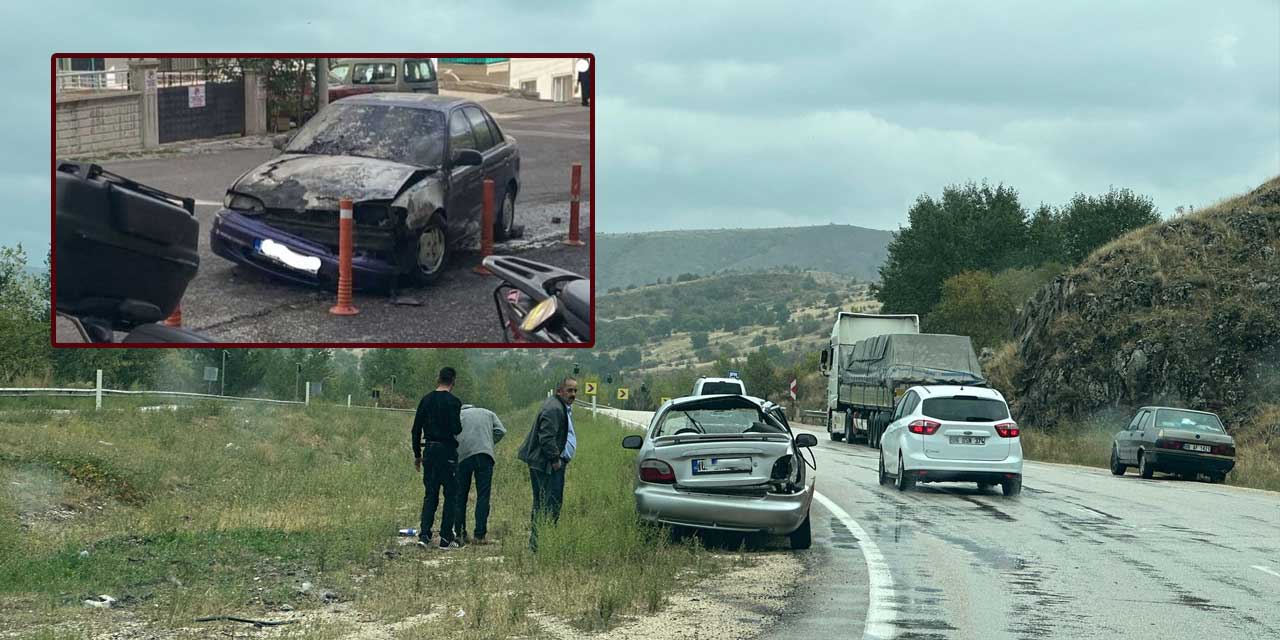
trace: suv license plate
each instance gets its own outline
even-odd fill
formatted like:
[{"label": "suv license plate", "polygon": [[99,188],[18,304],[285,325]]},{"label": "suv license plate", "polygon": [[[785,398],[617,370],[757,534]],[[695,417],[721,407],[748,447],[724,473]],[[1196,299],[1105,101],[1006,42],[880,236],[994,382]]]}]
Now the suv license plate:
[{"label": "suv license plate", "polygon": [[1186,450],[1198,452],[1208,453],[1212,451],[1212,447],[1207,445],[1203,445],[1193,444],[1188,443],[1183,445],[1184,449]]},{"label": "suv license plate", "polygon": [[969,445],[984,445],[987,438],[986,436],[950,436],[949,438],[950,444]]}]

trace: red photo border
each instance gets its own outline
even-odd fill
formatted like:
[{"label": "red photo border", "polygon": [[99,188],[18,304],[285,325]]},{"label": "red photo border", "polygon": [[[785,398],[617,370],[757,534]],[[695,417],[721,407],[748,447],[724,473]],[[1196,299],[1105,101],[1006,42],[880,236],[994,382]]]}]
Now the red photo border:
[{"label": "red photo border", "polygon": [[[595,183],[596,178],[595,89],[596,56],[587,52],[457,53],[448,52],[432,53],[413,52],[405,53],[257,53],[231,52],[211,53],[91,52],[87,53],[53,53],[50,58],[51,66],[51,208],[50,280],[51,292],[50,345],[56,348],[270,348],[430,348],[507,349],[592,349],[596,340],[596,251],[595,232],[596,228]],[[346,343],[321,342],[223,343],[182,344],[162,343],[57,343],[56,338],[56,162],[57,59],[100,57],[153,58],[217,58],[240,57],[277,58],[354,58],[358,57],[399,58],[429,57],[436,58],[467,57],[544,58],[587,58],[590,62],[592,98],[589,108],[589,132],[590,138],[589,161],[590,174],[589,183],[589,228],[590,238],[589,275],[592,285],[590,304],[590,337],[588,342],[575,344],[505,343]]]}]

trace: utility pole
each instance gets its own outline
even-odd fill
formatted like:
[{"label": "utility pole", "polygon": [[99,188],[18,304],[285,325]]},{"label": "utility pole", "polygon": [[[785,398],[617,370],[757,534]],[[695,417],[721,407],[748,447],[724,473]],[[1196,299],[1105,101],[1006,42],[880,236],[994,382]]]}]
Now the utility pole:
[{"label": "utility pole", "polygon": [[220,395],[225,396],[225,385],[227,372],[226,367],[226,358],[228,354],[228,350],[222,349],[222,359],[221,382],[221,391]]},{"label": "utility pole", "polygon": [[317,99],[317,112],[325,107],[328,103],[328,82],[329,62],[329,58],[319,58],[316,63],[317,79],[317,89],[316,93]]}]

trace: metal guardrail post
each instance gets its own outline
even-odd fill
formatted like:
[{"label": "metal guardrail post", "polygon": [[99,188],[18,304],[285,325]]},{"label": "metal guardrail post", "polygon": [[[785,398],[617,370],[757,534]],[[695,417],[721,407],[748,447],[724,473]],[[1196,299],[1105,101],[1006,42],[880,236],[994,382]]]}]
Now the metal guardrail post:
[{"label": "metal guardrail post", "polygon": [[97,369],[96,372],[95,401],[95,411],[101,410],[102,404],[102,395],[103,387],[102,383],[103,377],[103,373],[101,369]]}]

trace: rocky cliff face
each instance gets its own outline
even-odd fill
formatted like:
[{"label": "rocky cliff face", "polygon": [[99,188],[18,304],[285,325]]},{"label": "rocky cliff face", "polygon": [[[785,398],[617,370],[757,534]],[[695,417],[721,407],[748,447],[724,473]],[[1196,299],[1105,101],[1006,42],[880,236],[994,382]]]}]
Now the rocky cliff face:
[{"label": "rocky cliff face", "polygon": [[1016,377],[1015,413],[1022,422],[1049,427],[1064,420],[1152,403],[1168,403],[1218,412],[1230,422],[1241,423],[1261,402],[1280,403],[1280,177],[1248,194],[1196,213],[1134,232],[1098,250],[1078,267],[1043,288],[1024,308],[1015,328],[1021,370]]}]

